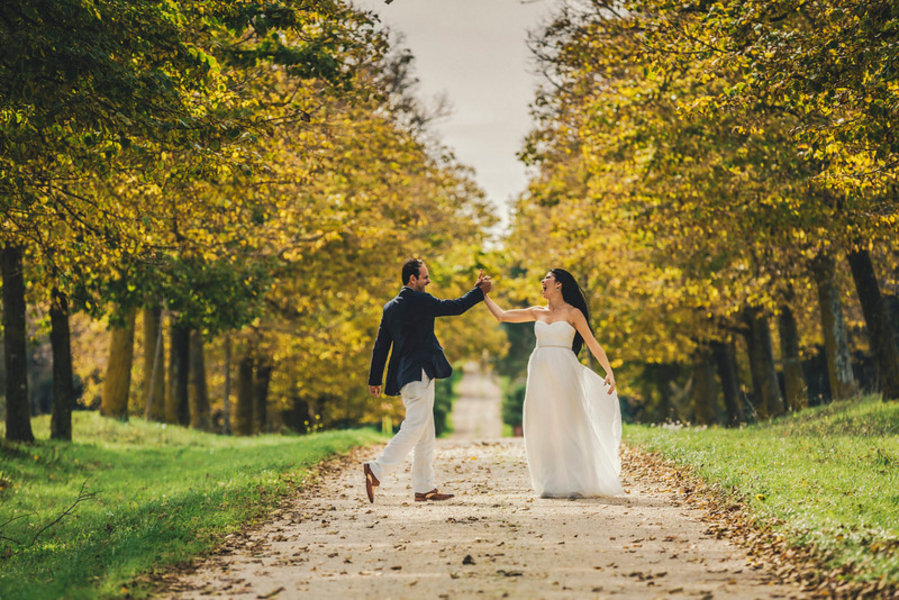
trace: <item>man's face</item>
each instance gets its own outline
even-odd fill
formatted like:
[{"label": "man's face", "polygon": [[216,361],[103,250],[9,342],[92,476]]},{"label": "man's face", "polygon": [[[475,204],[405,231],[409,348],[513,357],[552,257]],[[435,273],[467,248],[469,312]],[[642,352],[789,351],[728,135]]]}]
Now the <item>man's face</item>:
[{"label": "man's face", "polygon": [[414,274],[410,278],[409,287],[416,291],[421,292],[425,291],[426,286],[430,284],[429,273],[427,267],[423,264],[420,266],[418,278]]}]

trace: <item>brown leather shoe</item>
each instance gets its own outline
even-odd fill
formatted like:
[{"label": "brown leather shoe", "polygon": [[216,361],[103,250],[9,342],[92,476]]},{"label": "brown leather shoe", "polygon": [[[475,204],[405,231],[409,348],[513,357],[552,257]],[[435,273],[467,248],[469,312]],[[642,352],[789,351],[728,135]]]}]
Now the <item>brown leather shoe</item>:
[{"label": "brown leather shoe", "polygon": [[379,486],[380,484],[379,480],[374,475],[368,463],[364,463],[363,468],[365,479],[366,492],[370,503],[374,503],[374,488]]},{"label": "brown leather shoe", "polygon": [[436,488],[428,492],[423,493],[415,492],[415,501],[442,501],[450,499],[454,497],[454,494],[440,493]]}]

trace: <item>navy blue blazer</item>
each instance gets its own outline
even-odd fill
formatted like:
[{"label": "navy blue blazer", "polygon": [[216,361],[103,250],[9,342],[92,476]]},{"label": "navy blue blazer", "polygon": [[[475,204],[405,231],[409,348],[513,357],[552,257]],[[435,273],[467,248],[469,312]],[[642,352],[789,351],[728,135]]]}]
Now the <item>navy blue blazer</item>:
[{"label": "navy blue blazer", "polygon": [[387,371],[385,395],[398,396],[402,387],[409,382],[420,381],[422,370],[431,378],[446,378],[452,373],[452,367],[446,358],[434,332],[434,323],[436,317],[462,314],[484,298],[483,292],[477,287],[459,298],[451,300],[440,300],[429,294],[404,287],[397,296],[385,304],[372,356],[369,378],[369,386],[381,386],[383,373],[389,350],[393,347]]}]

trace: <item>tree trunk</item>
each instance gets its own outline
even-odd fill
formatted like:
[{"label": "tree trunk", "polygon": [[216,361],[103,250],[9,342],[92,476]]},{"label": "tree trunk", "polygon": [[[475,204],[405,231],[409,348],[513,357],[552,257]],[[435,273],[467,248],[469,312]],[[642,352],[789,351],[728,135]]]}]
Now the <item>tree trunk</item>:
[{"label": "tree trunk", "polygon": [[[3,333],[2,321],[0,321],[0,352],[3,352],[4,358],[0,359],[0,394],[3,394],[3,401],[0,401],[0,418],[4,423],[6,420],[6,408],[5,395],[7,378],[6,377],[6,368],[5,353],[2,348],[5,348],[5,340]],[[2,319],[2,299],[0,299],[0,319]],[[0,289],[2,289],[2,284],[0,284]]]},{"label": "tree trunk", "polygon": [[134,334],[136,315],[136,309],[128,309],[123,327],[112,327],[110,350],[102,396],[101,407],[101,414],[124,420],[128,419],[128,406],[133,358]]},{"label": "tree trunk", "polygon": [[285,412],[286,425],[295,432],[303,434],[307,432],[307,427],[309,420],[309,406],[306,401],[295,396],[291,401],[291,408]]},{"label": "tree trunk", "polygon": [[899,350],[892,332],[891,324],[869,252],[865,249],[847,253],[855,285],[862,307],[872,351],[876,360],[879,381],[884,400],[899,400]]},{"label": "tree trunk", "polygon": [[797,411],[807,407],[808,401],[806,388],[799,350],[799,339],[798,326],[794,314],[789,306],[784,305],[778,319],[778,325],[780,338],[781,356],[785,384],[786,404],[789,410]]},{"label": "tree trunk", "polygon": [[710,425],[717,422],[717,397],[710,353],[705,347],[696,351],[693,364],[693,381],[692,392],[695,423],[701,425]]},{"label": "tree trunk", "polygon": [[189,393],[190,330],[174,321],[170,326],[170,341],[168,387],[166,393],[166,422],[186,426],[190,424]]},{"label": "tree trunk", "polygon": [[670,363],[662,363],[657,365],[653,365],[654,377],[654,381],[659,397],[659,402],[657,413],[660,421],[665,422],[673,419],[675,415],[673,403],[673,397],[671,385],[678,372],[678,366]]},{"label": "tree trunk", "polygon": [[203,338],[199,331],[193,329],[190,333],[190,387],[189,391],[190,409],[190,426],[195,429],[210,430],[210,405],[206,380]]},{"label": "tree trunk", "polygon": [[229,334],[225,334],[224,345],[224,366],[223,417],[223,433],[230,436],[231,430],[231,414],[230,391],[231,385],[230,371],[231,361],[231,342]]},{"label": "tree trunk", "polygon": [[66,294],[54,287],[51,293],[50,315],[51,327],[50,335],[53,359],[52,363],[53,377],[53,399],[51,419],[51,439],[71,441],[72,437],[72,411],[74,400],[73,371],[70,332],[68,303]]},{"label": "tree trunk", "polygon": [[774,363],[773,350],[770,329],[767,317],[757,308],[748,308],[745,313],[745,319],[749,327],[749,331],[746,337],[749,354],[756,408],[759,418],[766,419],[781,414],[783,410],[783,403]]},{"label": "tree trunk", "polygon": [[887,307],[887,311],[891,322],[895,343],[899,346],[899,296],[893,295],[885,295],[885,303]]},{"label": "tree trunk", "polygon": [[843,317],[839,292],[835,284],[835,267],[833,259],[820,254],[812,263],[812,270],[816,281],[822,324],[829,383],[833,399],[844,399],[854,396],[857,392],[857,387],[852,369],[848,341],[848,337]]},{"label": "tree trunk", "polygon": [[6,398],[6,439],[10,441],[25,442],[29,443],[34,441],[31,425],[27,378],[27,349],[25,289],[23,271],[23,253],[20,247],[3,247],[0,251],[0,272],[2,272],[2,285],[5,366],[6,380],[5,390]]},{"label": "tree trunk", "polygon": [[737,427],[745,420],[742,406],[739,376],[737,370],[735,350],[732,342],[714,342],[711,346],[715,359],[719,379],[721,383],[727,417],[727,427]]},{"label": "tree trunk", "polygon": [[237,397],[234,424],[234,432],[239,435],[251,435],[253,431],[254,368],[254,362],[251,355],[246,355],[240,359],[238,366]]},{"label": "tree trunk", "polygon": [[161,308],[148,308],[143,310],[144,322],[144,387],[143,392],[146,402],[145,419],[155,421],[165,421],[165,380],[164,357],[164,341]]},{"label": "tree trunk", "polygon": [[257,362],[256,374],[254,382],[254,404],[253,409],[254,431],[259,432],[263,432],[267,431],[267,400],[272,368],[271,361],[266,357]]}]

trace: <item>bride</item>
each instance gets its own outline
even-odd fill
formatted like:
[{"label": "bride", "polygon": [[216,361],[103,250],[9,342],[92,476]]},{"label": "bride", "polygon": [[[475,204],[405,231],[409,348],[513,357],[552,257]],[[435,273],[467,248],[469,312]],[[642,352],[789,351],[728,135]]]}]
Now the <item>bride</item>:
[{"label": "bride", "polygon": [[[621,435],[621,417],[614,376],[607,356],[594,337],[588,322],[589,312],[583,295],[573,276],[563,269],[552,269],[542,280],[543,296],[548,302],[548,306],[536,306],[524,309],[502,310],[490,297],[485,297],[486,306],[499,321],[515,323],[535,321],[536,346],[529,359],[523,418],[523,428],[529,470],[533,487],[538,495],[545,498],[564,497],[570,498],[624,494],[619,480],[620,466],[618,451]],[[577,354],[585,343],[607,373],[604,379],[578,361]]]}]

